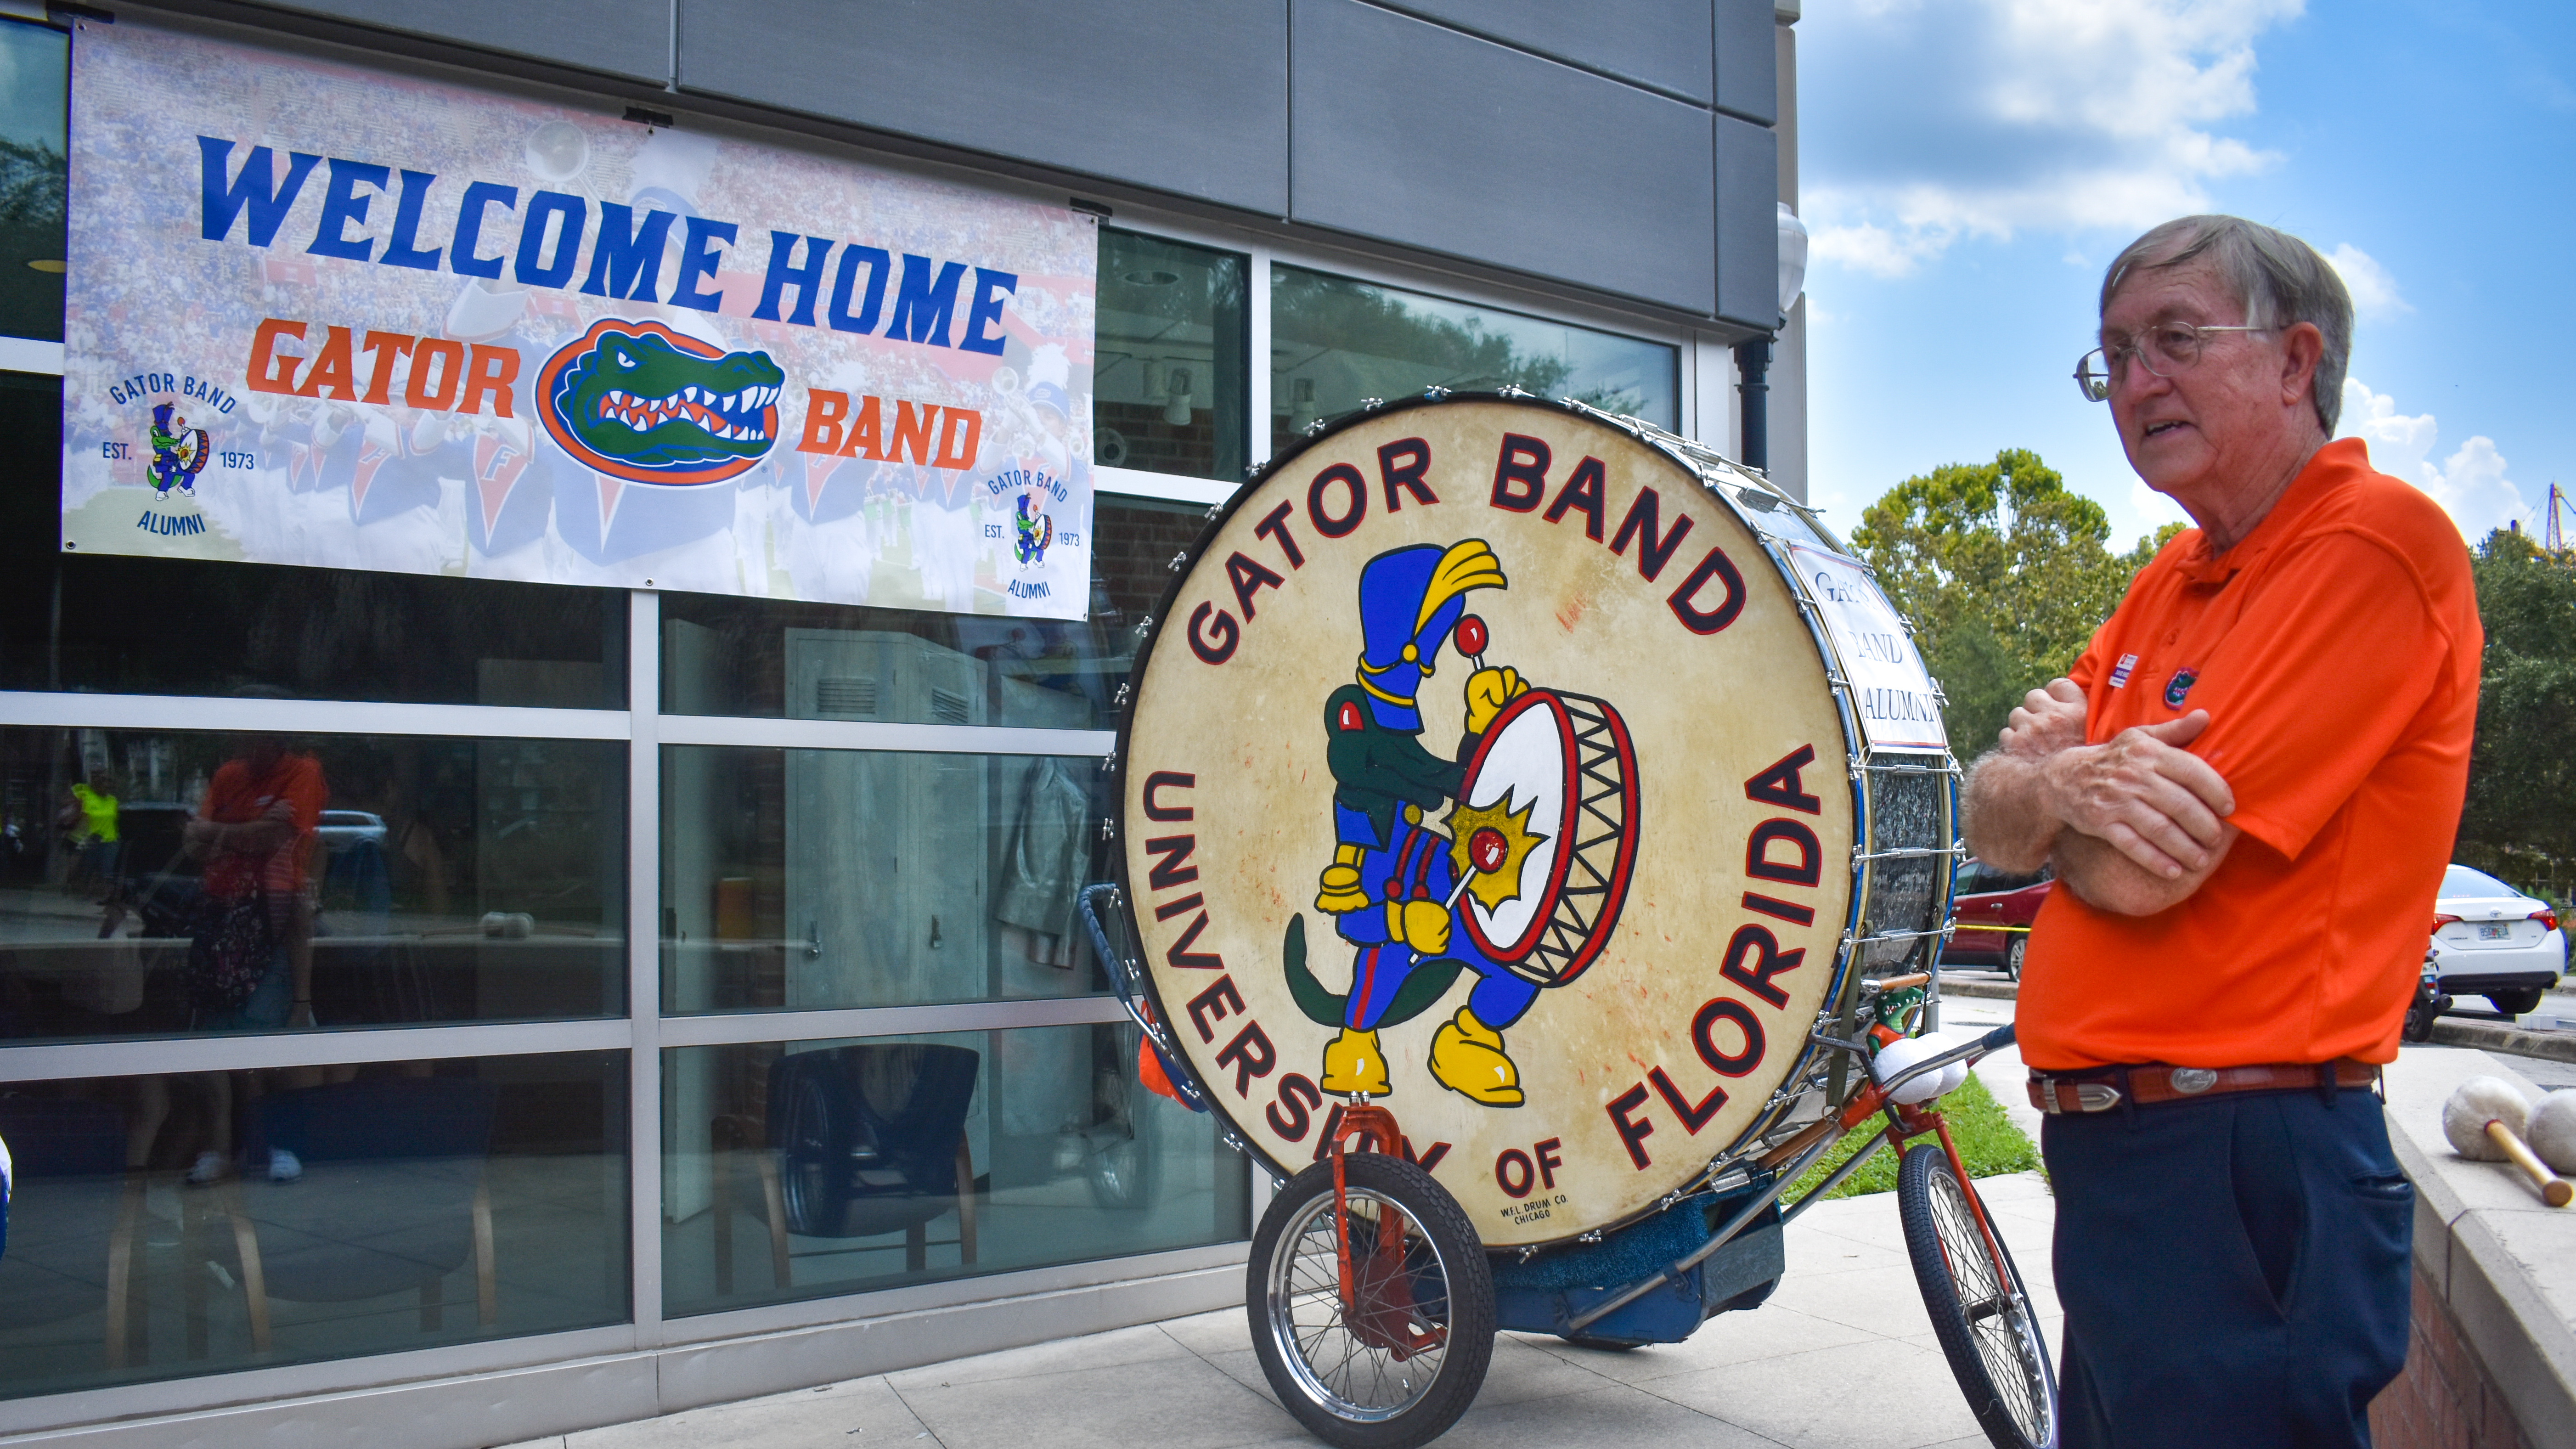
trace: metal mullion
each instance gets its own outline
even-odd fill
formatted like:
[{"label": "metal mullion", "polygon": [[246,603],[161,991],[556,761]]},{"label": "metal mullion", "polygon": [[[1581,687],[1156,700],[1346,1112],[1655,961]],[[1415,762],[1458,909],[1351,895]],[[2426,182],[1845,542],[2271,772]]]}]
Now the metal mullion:
[{"label": "metal mullion", "polygon": [[[654,725],[656,744],[1044,756],[1105,756],[1115,749],[1115,731],[793,719],[756,717],[660,715]],[[642,750],[643,715],[637,715],[637,747]]]},{"label": "metal mullion", "polygon": [[657,1022],[661,1046],[690,1047],[1053,1027],[1123,1022],[1128,1018],[1115,997],[1103,995],[976,1001],[947,1004],[675,1016]]},{"label": "metal mullion", "polygon": [[1247,397],[1247,461],[1255,465],[1266,464],[1271,456],[1272,377],[1271,248],[1263,245],[1250,248],[1246,279]]},{"label": "metal mullion", "polygon": [[663,1343],[660,1003],[661,741],[660,622],[659,594],[646,589],[630,593],[628,660],[629,683],[628,898],[630,1073],[630,1310],[638,1344],[649,1349]]},{"label": "metal mullion", "polygon": [[0,1082],[229,1071],[626,1049],[628,1034],[626,1023],[614,1019],[417,1026],[263,1034],[237,1034],[0,1046]]},{"label": "metal mullion", "polygon": [[615,740],[627,738],[628,716],[621,711],[555,708],[356,701],[0,691],[0,726],[170,731],[256,731],[295,734],[396,735],[453,737]]}]

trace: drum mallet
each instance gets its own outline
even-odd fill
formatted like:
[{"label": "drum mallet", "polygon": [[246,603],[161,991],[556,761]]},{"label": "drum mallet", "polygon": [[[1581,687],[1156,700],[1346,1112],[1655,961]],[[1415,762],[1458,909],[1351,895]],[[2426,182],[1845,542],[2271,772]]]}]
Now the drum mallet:
[{"label": "drum mallet", "polygon": [[2522,1141],[2531,1111],[2526,1100],[2512,1084],[2493,1076],[2478,1076],[2460,1083],[2445,1104],[2443,1114],[2444,1133],[2457,1153],[2468,1160],[2511,1161],[2529,1177],[2546,1205],[2561,1208],[2576,1198],[2576,1188],[2560,1178]]},{"label": "drum mallet", "polygon": [[2563,1173],[2576,1174],[2576,1090],[2559,1090],[2548,1094],[2530,1116],[2527,1131],[2528,1144],[2544,1162]]}]

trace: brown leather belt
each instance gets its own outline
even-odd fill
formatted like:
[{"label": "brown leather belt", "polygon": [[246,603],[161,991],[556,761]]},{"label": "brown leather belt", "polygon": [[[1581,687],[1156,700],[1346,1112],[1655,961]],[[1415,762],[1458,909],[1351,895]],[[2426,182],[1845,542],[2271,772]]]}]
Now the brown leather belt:
[{"label": "brown leather belt", "polygon": [[2100,1068],[2068,1073],[2032,1073],[2027,1086],[2031,1105],[2048,1114],[2108,1111],[2126,1101],[2145,1106],[2246,1091],[2323,1090],[2329,1069],[2336,1087],[2367,1087],[2377,1079],[2380,1067],[2346,1057],[2327,1064],[2255,1064],[2214,1069],[2158,1065]]}]

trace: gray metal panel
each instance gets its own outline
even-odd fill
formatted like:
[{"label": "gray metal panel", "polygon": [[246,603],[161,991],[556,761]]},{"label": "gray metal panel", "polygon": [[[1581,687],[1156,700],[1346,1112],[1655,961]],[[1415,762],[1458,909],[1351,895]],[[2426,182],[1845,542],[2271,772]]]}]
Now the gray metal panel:
[{"label": "gray metal panel", "polygon": [[[1345,0],[1295,0],[1292,175],[1295,219],[1704,313],[1717,302],[1710,260],[1715,228],[1711,118],[1706,111],[1421,21]],[[1771,161],[1761,177],[1763,224],[1770,225]]]},{"label": "gray metal panel", "polygon": [[1778,325],[1778,153],[1775,132],[1725,115],[1715,116],[1717,219],[1716,271],[1717,312],[1720,317],[1770,331]]},{"label": "gray metal panel", "polygon": [[671,34],[668,7],[625,0],[553,0],[536,13],[524,0],[444,0],[432,5],[414,0],[266,0],[279,7],[590,70],[642,79],[660,85],[669,78]]},{"label": "gray metal panel", "polygon": [[679,82],[683,87],[1279,215],[1287,210],[1287,0],[1090,0],[1080,5],[1004,0],[881,0],[859,8],[826,0],[680,0]]},{"label": "gray metal panel", "polygon": [[1768,126],[1777,123],[1779,111],[1777,75],[1778,45],[1772,0],[1715,0],[1715,53],[1716,105],[1722,110]]},{"label": "gray metal panel", "polygon": [[1713,100],[1713,23],[1711,0],[1381,0],[1386,6],[1707,104]]}]

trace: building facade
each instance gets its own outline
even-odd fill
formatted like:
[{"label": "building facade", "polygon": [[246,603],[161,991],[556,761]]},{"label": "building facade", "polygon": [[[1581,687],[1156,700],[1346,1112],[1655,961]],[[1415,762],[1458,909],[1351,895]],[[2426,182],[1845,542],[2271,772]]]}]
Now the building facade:
[{"label": "building facade", "polygon": [[[1155,0],[392,4],[385,0],[86,6],[0,2],[0,400],[8,484],[0,501],[0,1130],[18,1162],[0,1285],[0,1443],[339,1442],[462,1449],[1121,1325],[1232,1302],[1267,1181],[1211,1124],[1137,1084],[1137,1038],[1073,917],[1073,891],[1114,869],[1101,832],[1121,683],[1173,559],[1250,465],[1363,398],[1504,384],[1580,398],[1736,450],[1738,344],[1777,336],[1768,425],[1774,477],[1804,495],[1803,328],[1778,312],[1778,207],[1794,199],[1794,5],[1765,0]],[[605,126],[774,146],[1099,218],[1087,416],[1059,418],[1093,487],[1088,598],[1077,620],[768,598],[630,586],[80,552],[67,544],[65,217],[76,47],[107,25],[127,47],[212,43],[582,112]],[[355,514],[375,472],[366,416],[275,404],[258,444],[299,499]],[[195,326],[214,299],[155,293],[145,279],[72,327],[71,356],[121,325]],[[467,511],[487,456],[444,472],[413,430],[387,444],[428,518]],[[523,163],[536,183],[609,195],[578,135],[531,133]],[[274,259],[242,285],[272,310],[316,283]],[[291,852],[257,833],[276,800],[317,820]],[[1012,355],[1014,386],[1036,398],[1046,364]]]}]

